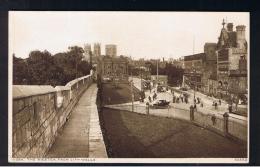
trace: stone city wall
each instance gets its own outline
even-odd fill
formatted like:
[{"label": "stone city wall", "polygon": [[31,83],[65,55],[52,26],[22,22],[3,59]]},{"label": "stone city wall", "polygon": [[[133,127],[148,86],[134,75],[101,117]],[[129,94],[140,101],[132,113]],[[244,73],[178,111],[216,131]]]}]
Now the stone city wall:
[{"label": "stone city wall", "polygon": [[234,139],[237,139],[241,141],[247,141],[247,121],[232,117],[233,116],[228,116],[225,118],[224,114],[208,114],[200,112],[194,112],[194,120],[193,122],[202,126],[206,128],[208,128],[223,135],[231,137]]},{"label": "stone city wall", "polygon": [[92,84],[92,78],[89,74],[89,76],[82,77],[69,82],[66,86],[60,86],[54,87],[50,86],[28,85],[13,85],[13,99],[12,122],[12,158],[37,158],[43,157],[52,145],[53,144],[58,133],[62,128],[69,116],[73,108],[79,99],[82,93]]}]

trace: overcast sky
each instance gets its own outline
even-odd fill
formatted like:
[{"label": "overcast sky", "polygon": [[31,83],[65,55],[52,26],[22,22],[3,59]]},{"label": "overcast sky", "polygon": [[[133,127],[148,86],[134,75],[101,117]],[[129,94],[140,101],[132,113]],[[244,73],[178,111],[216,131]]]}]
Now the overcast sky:
[{"label": "overcast sky", "polygon": [[193,37],[195,42],[194,53],[203,52],[203,47],[205,42],[217,42],[222,26],[222,18],[227,19],[227,22],[234,22],[234,30],[237,25],[246,25],[246,37],[249,44],[249,13],[197,12],[19,12],[9,12],[9,56],[14,52],[17,57],[27,58],[31,50],[48,50],[51,54],[67,51],[69,46],[77,45],[83,47],[84,43],[88,43],[101,42],[101,53],[105,54],[105,44],[116,44],[118,55],[130,55],[134,58],[171,58],[177,58],[183,56],[193,54]]}]

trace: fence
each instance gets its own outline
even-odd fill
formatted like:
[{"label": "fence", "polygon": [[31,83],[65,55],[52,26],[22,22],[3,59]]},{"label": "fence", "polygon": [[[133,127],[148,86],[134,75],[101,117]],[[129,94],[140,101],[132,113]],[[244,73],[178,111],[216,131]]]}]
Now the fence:
[{"label": "fence", "polygon": [[59,131],[63,126],[68,118],[73,108],[79,99],[82,93],[91,85],[92,81],[92,76],[86,76],[74,80],[69,82],[66,86],[58,86],[54,88],[52,86],[44,85],[46,86],[32,85],[13,85],[13,94],[12,127],[12,158],[26,158],[43,157],[52,145]]}]

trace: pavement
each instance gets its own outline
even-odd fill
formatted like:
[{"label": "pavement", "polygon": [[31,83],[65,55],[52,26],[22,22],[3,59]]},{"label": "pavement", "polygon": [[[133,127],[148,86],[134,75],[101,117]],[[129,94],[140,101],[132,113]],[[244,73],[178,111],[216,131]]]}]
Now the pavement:
[{"label": "pavement", "polygon": [[[105,149],[104,147],[97,146],[95,142],[94,146],[90,144],[91,140],[98,141],[101,137],[103,140],[102,133],[100,137],[101,129],[100,131],[99,122],[97,114],[97,110],[92,110],[97,108],[95,102],[96,98],[97,88],[96,84],[92,84],[83,94],[74,108],[71,115],[68,120],[65,124],[63,129],[61,133],[57,137],[54,143],[48,153],[47,152],[46,158],[82,158],[93,157],[93,151],[98,151],[98,156],[106,156]],[[91,150],[92,155],[89,154]],[[92,148],[95,147],[100,147],[98,148]],[[90,137],[90,133],[92,134]]]}]

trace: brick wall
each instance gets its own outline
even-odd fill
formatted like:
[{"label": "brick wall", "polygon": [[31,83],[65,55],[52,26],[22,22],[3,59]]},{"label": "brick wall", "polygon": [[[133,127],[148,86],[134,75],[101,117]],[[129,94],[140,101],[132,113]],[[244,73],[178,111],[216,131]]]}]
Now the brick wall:
[{"label": "brick wall", "polygon": [[[86,77],[79,78],[70,82],[65,86],[61,86],[54,88],[50,86],[13,85],[13,108],[12,115],[13,113],[12,122],[12,158],[28,158],[43,157],[52,145],[59,131],[63,126],[81,95],[90,85],[92,82],[91,76],[84,76]],[[57,104],[57,100],[58,96],[62,98],[62,105],[58,108]]]}]

